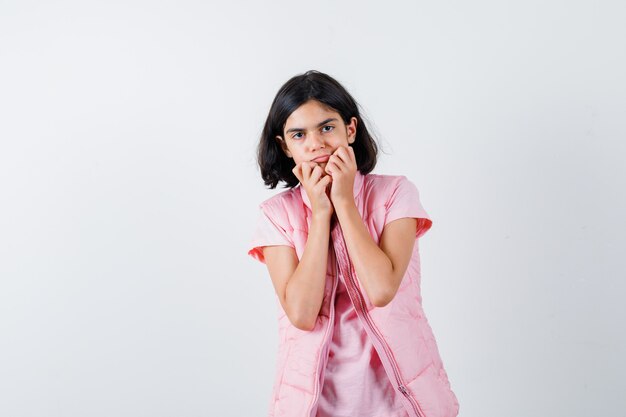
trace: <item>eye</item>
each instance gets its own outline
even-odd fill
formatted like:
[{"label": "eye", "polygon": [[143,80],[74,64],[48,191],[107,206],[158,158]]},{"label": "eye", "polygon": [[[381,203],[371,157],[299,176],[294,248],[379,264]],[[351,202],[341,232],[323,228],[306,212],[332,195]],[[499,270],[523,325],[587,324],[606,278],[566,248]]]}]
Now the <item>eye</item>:
[{"label": "eye", "polygon": [[332,130],[333,128],[334,130],[334,126],[330,125],[327,125],[323,127],[322,130],[325,130],[323,129],[330,128],[327,130],[324,131],[327,132],[328,132]]},{"label": "eye", "polygon": [[292,134],[292,138],[297,139],[301,138],[301,136],[296,136],[298,135],[302,135],[302,132],[299,132],[295,133],[293,136]]}]

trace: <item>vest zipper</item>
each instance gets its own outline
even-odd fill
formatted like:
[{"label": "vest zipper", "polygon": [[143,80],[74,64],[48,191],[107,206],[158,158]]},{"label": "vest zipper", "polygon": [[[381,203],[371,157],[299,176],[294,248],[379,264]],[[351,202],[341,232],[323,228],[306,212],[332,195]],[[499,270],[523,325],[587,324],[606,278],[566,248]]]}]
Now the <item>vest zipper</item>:
[{"label": "vest zipper", "polygon": [[[327,336],[333,327],[334,325],[334,317],[335,313],[334,302],[335,294],[338,282],[338,270],[339,270],[335,254],[333,249],[332,253],[334,257],[335,273],[333,280],[333,288],[330,299],[330,312],[329,321],[323,339],[326,344],[322,348],[318,360],[318,367],[316,371],[316,380],[314,394],[308,414],[310,417],[314,417],[313,412],[316,408],[317,403],[319,399],[321,386],[321,381],[323,369],[320,365],[322,362],[322,355],[328,355],[328,345],[329,341]],[[324,367],[326,363],[324,360]]]},{"label": "vest zipper", "polygon": [[[349,263],[346,273],[348,280],[351,285],[346,288],[351,289],[353,294],[352,298],[358,300],[358,306],[354,306],[360,309],[361,313],[372,332],[378,339],[383,348],[396,377],[397,385],[398,390],[406,397],[418,417],[424,417],[423,413],[420,410],[418,405],[408,392],[401,378],[397,364],[387,345],[382,336],[372,321],[369,315],[362,295],[359,290],[357,285],[354,280],[350,268],[351,263]],[[346,248],[346,256],[349,260],[349,257],[343,236],[343,233],[340,231],[341,238],[343,242],[343,248]]]}]

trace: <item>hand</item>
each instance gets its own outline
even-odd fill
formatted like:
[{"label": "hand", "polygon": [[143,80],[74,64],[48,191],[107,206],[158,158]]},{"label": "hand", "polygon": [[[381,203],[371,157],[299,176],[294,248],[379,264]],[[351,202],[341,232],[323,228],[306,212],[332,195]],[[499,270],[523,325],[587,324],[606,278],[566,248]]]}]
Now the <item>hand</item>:
[{"label": "hand", "polygon": [[335,208],[340,204],[350,203],[354,203],[354,180],[356,175],[357,167],[354,149],[350,146],[340,146],[330,157],[326,165],[325,170],[332,178],[330,198]]},{"label": "hand", "polygon": [[316,162],[306,161],[295,166],[292,171],[304,188],[311,203],[313,214],[318,214],[332,216],[334,209],[328,194],[327,190],[332,181],[332,177],[325,174],[323,170]]}]

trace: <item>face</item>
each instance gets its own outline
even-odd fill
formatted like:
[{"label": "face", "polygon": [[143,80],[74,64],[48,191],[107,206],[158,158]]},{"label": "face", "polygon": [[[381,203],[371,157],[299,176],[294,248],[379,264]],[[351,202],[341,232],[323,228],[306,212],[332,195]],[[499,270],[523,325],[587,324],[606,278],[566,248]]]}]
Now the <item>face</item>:
[{"label": "face", "polygon": [[[296,164],[306,161],[311,161],[317,164],[324,170],[328,157],[332,154],[341,146],[347,146],[355,141],[357,118],[352,117],[348,126],[344,123],[339,113],[326,107],[321,103],[315,100],[309,100],[296,109],[288,118],[283,129],[283,136],[276,136],[283,150],[288,157],[293,159]],[[313,160],[321,156],[328,156],[318,161]]]}]

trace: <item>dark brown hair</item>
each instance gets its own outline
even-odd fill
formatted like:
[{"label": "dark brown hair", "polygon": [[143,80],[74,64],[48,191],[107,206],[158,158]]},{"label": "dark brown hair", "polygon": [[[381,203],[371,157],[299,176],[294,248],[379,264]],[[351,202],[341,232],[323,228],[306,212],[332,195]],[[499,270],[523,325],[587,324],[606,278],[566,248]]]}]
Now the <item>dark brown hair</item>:
[{"label": "dark brown hair", "polygon": [[285,182],[284,188],[297,186],[299,181],[292,171],[295,166],[294,160],[285,155],[276,136],[283,136],[283,129],[289,116],[300,106],[309,100],[316,100],[338,113],[347,125],[352,117],[357,117],[357,123],[355,141],[350,145],[354,150],[358,171],[364,175],[373,170],[377,161],[378,147],[374,139],[370,134],[359,111],[359,105],[341,84],[328,75],[311,69],[303,74],[292,77],[280,88],[273,101],[262,132],[257,150],[257,160],[265,185],[274,190],[280,181]]}]

